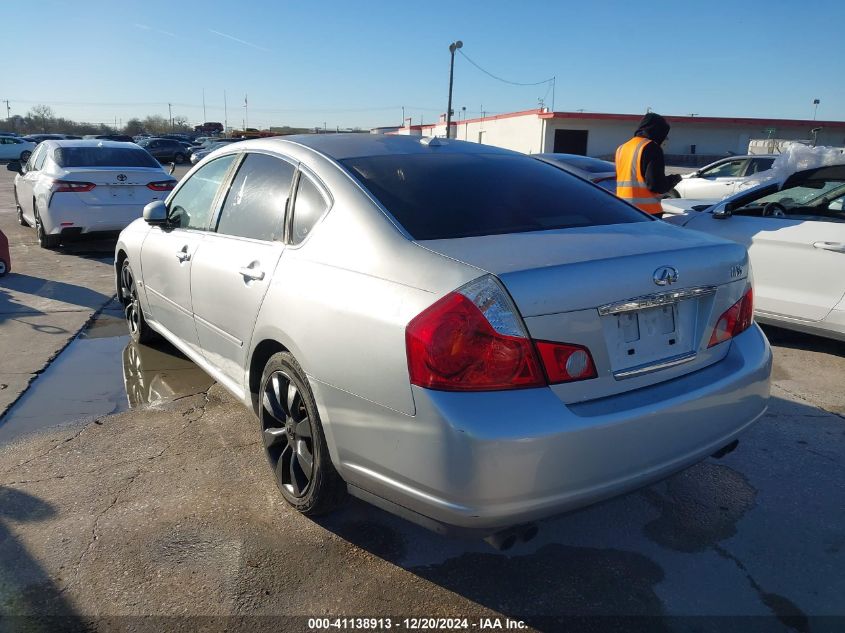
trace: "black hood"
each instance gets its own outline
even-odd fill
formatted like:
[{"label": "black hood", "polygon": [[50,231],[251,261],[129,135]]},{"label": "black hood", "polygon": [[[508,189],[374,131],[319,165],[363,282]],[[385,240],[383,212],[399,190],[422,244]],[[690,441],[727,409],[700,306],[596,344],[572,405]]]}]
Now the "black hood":
[{"label": "black hood", "polygon": [[644,137],[652,140],[659,145],[667,138],[670,128],[669,124],[664,117],[656,113],[650,112],[645,115],[641,121],[635,133],[636,137]]}]

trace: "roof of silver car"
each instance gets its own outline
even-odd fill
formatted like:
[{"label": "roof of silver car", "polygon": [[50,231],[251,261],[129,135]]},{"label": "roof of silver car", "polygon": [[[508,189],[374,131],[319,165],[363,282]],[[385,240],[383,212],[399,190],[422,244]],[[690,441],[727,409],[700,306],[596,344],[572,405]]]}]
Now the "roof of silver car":
[{"label": "roof of silver car", "polygon": [[437,153],[469,153],[514,154],[509,150],[477,143],[440,138],[434,139],[416,136],[357,133],[342,133],[338,134],[315,134],[297,135],[245,141],[249,146],[269,148],[274,145],[292,142],[312,149],[333,159],[340,160],[356,157],[384,155]]},{"label": "roof of silver car", "polygon": [[141,148],[134,143],[108,140],[104,139],[66,139],[62,140],[46,140],[39,143],[51,147],[94,147],[119,148],[132,147],[140,149]]}]

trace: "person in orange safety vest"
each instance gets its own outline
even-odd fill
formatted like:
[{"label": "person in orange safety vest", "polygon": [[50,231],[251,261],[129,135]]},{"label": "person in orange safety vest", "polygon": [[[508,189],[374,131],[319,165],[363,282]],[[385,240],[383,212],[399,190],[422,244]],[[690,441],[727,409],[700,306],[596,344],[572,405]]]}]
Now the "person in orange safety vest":
[{"label": "person in orange safety vest", "polygon": [[649,112],[643,117],[633,137],[616,149],[617,196],[625,200],[650,214],[661,218],[663,211],[660,201],[661,196],[671,190],[681,179],[680,175],[666,176],[665,171],[664,155],[661,146],[668,137],[670,126],[666,119],[658,114]]}]

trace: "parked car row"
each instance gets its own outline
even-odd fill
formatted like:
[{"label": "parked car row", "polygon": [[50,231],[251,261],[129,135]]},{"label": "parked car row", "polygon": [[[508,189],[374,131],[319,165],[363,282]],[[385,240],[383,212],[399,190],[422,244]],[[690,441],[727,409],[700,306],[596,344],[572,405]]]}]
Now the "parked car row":
[{"label": "parked car row", "polygon": [[845,339],[845,282],[835,283],[845,244],[845,165],[824,166],[773,180],[663,222],[603,191],[610,165],[523,155],[484,145],[443,139],[336,134],[209,144],[192,152],[196,164],[178,185],[155,161],[149,147],[103,141],[44,141],[14,179],[20,221],[34,225],[43,246],[51,247],[64,236],[123,227],[115,251],[115,280],[131,337],[140,344],[162,335],[255,412],[268,464],[285,500],[308,515],[330,511],[349,493],[441,532],[494,535],[498,542],[530,533],[534,521],[648,484],[714,453],[733,449],[737,436],[766,411],[772,352],[753,319]]}]

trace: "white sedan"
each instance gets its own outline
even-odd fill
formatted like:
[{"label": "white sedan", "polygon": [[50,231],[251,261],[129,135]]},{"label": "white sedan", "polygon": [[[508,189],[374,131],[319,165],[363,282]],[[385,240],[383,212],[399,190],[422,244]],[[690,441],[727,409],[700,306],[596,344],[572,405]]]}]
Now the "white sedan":
[{"label": "white sedan", "polygon": [[754,316],[761,322],[845,341],[845,207],[845,164],[812,168],[797,172],[787,177],[765,182],[705,208],[667,217],[666,221],[747,245],[755,278]]},{"label": "white sedan", "polygon": [[689,174],[683,175],[681,180],[669,194],[670,197],[718,200],[734,194],[740,190],[742,184],[750,180],[765,177],[760,173],[771,169],[776,157],[771,155],[748,155],[746,156],[735,156],[717,161]]},{"label": "white sedan", "polygon": [[21,225],[35,226],[39,245],[45,248],[54,248],[65,240],[93,233],[117,233],[142,215],[143,207],[150,202],[164,199],[177,183],[149,153],[135,144],[100,140],[77,140],[51,141],[41,142],[25,165],[14,161],[7,166],[9,170],[18,172],[14,182],[14,191],[18,217]]},{"label": "white sedan", "polygon": [[37,144],[18,137],[4,135],[0,137],[0,160],[19,160],[23,162],[28,160]]}]

